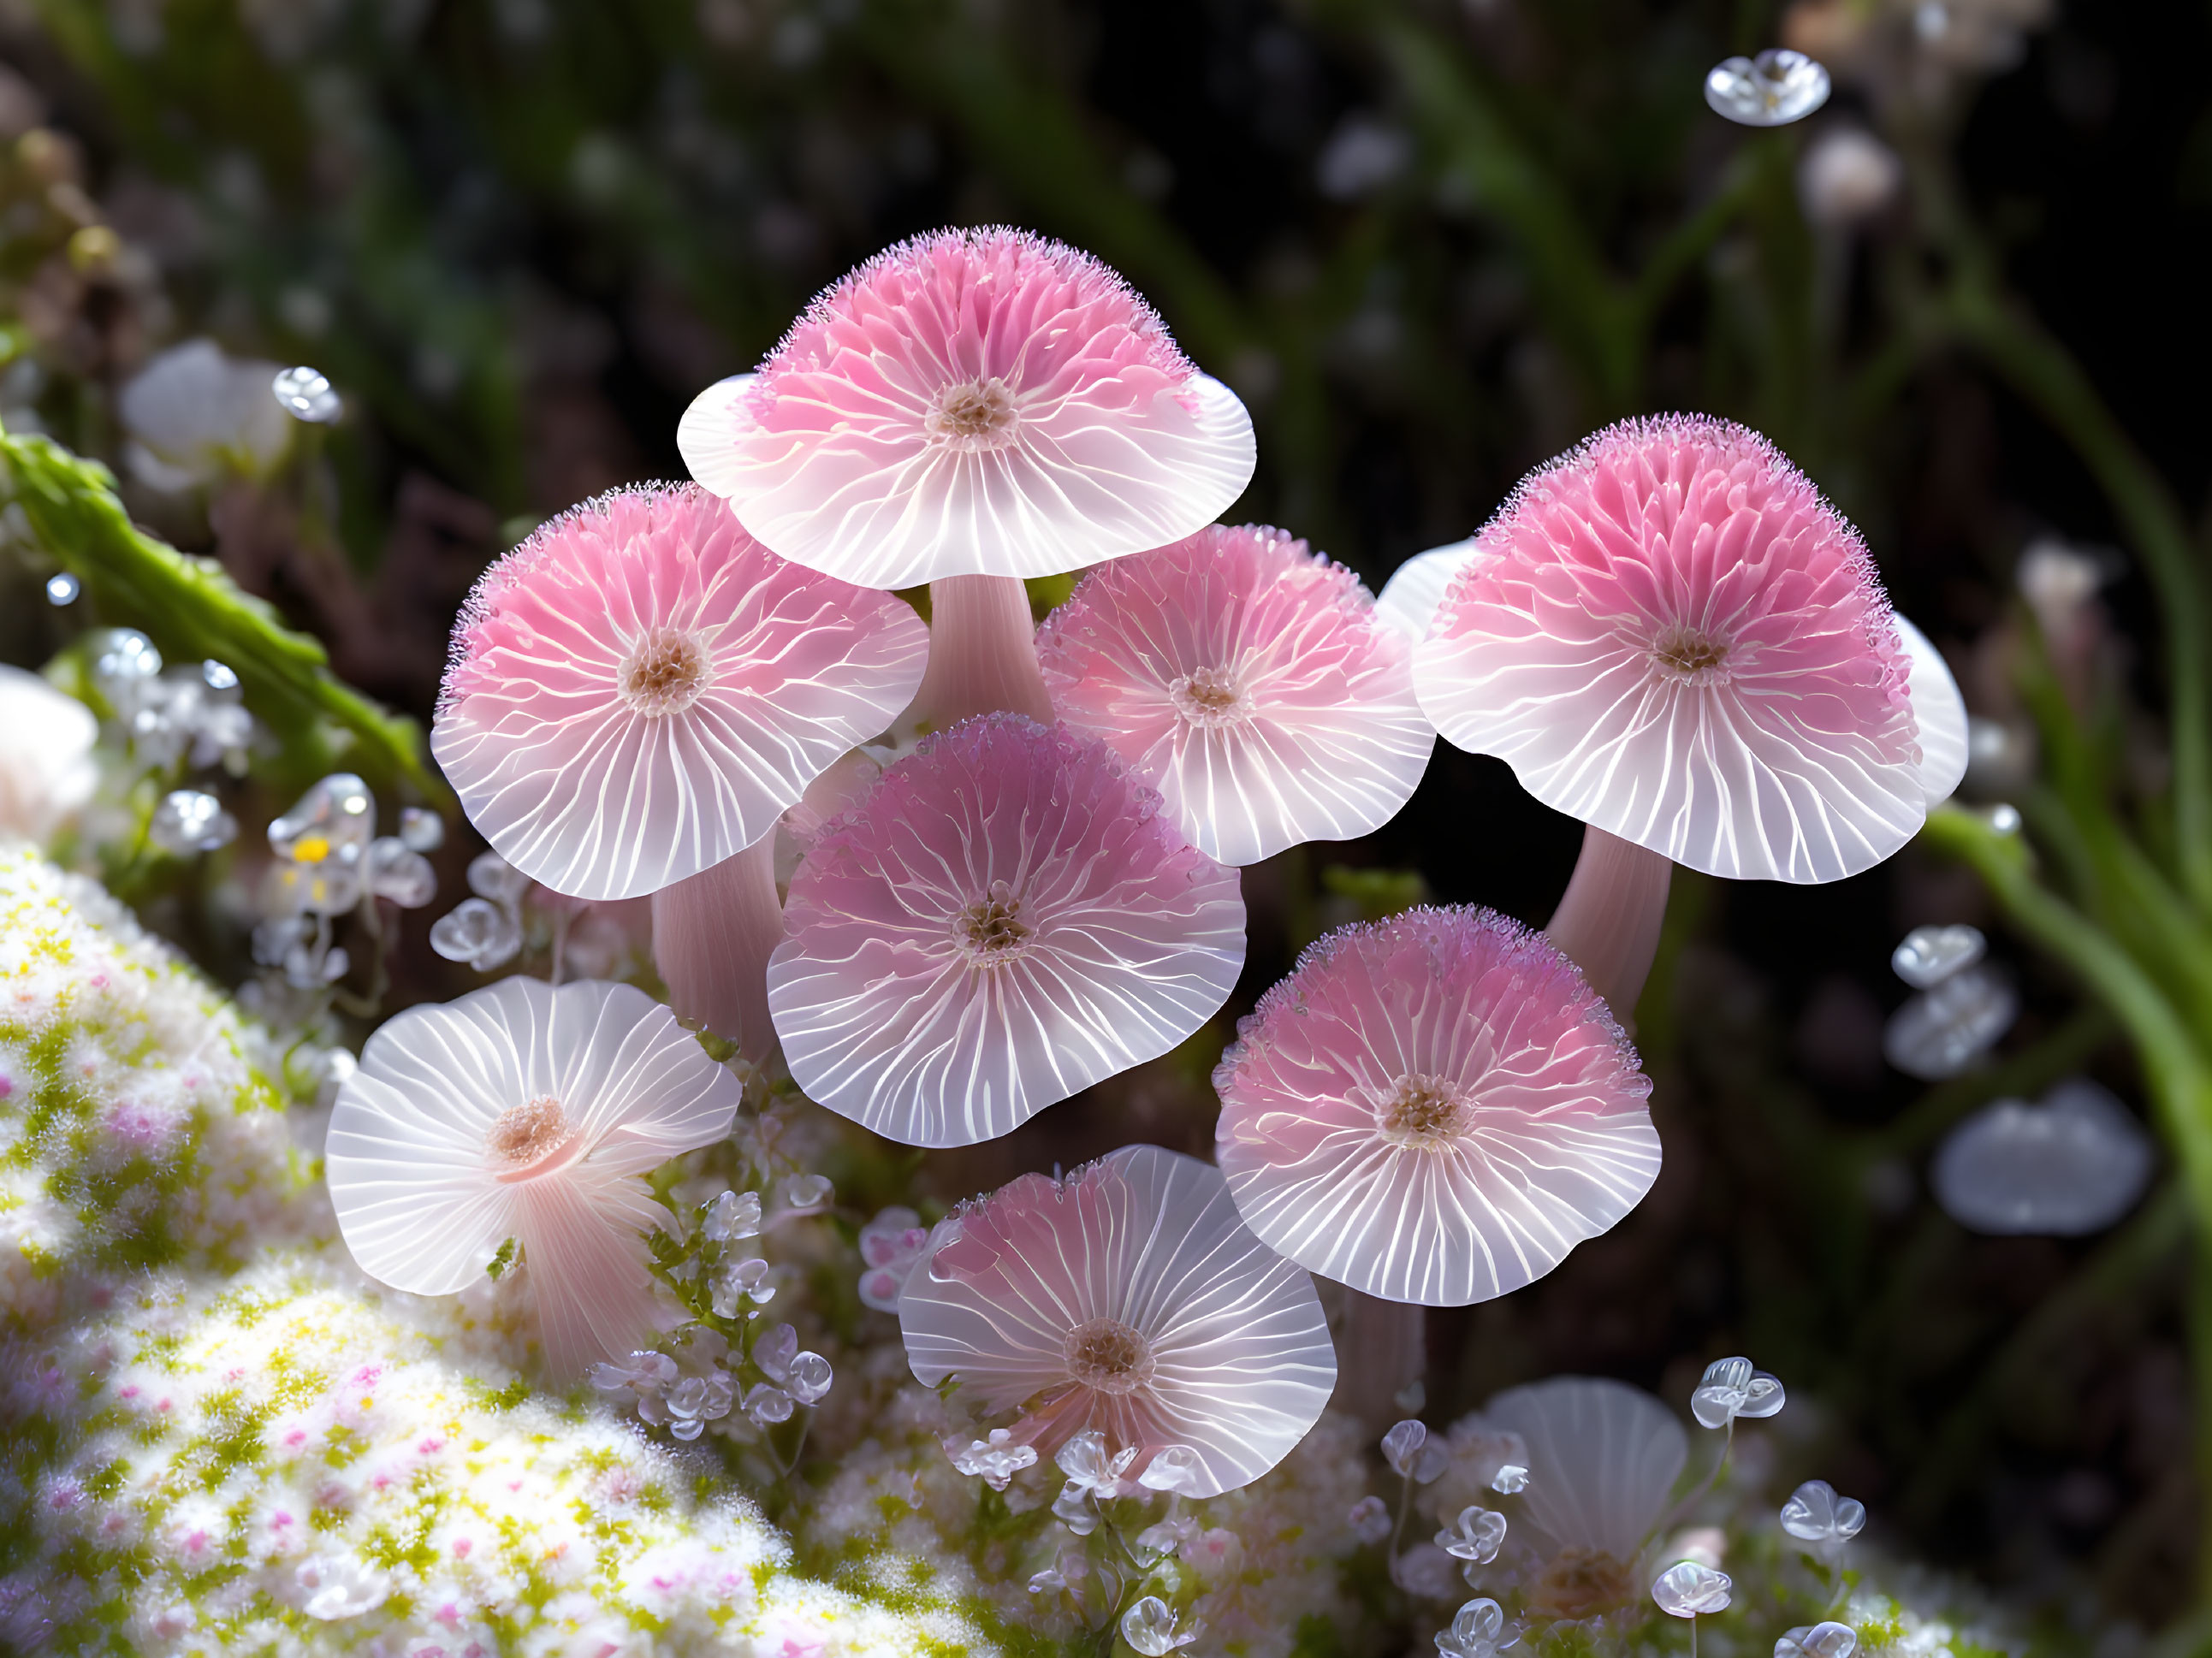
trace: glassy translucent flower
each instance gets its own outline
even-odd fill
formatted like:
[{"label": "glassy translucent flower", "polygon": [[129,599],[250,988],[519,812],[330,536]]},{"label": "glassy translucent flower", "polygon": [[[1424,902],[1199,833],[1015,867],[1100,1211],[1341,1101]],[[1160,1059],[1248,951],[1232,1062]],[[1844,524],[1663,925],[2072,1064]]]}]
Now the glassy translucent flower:
[{"label": "glassy translucent flower", "polygon": [[996,228],[940,231],[891,247],[820,295],[757,374],[709,386],[686,411],[677,440],[692,474],[766,544],[793,561],[867,586],[896,588],[964,574],[1025,577],[1053,574],[1177,540],[1211,521],[1243,491],[1256,459],[1249,415],[1229,389],[1192,368],[1152,309],[1114,272],[1088,255],[1024,232]]},{"label": "glassy translucent flower", "polygon": [[125,458],[134,477],[151,488],[173,493],[214,482],[227,473],[262,477],[284,457],[292,438],[292,422],[270,395],[277,363],[229,358],[212,340],[198,337],[158,353],[122,388],[117,404],[126,433]]},{"label": "glassy translucent flower", "polygon": [[1029,1174],[939,1223],[923,1264],[908,1278],[898,1309],[910,1365],[925,1387],[951,1379],[986,1412],[1019,1411],[1014,1437],[1048,1453],[1095,1427],[1115,1454],[1134,1447],[1139,1476],[1167,1447],[1185,1448],[1198,1464],[1185,1494],[1207,1497],[1250,1483],[1288,1455],[1319,1417],[1335,1381],[1335,1356],[1309,1276],[1267,1248],[1239,1221],[1218,1169],[1156,1146],[1130,1146],[1056,1181]]},{"label": "glassy translucent flower", "polygon": [[1925,990],[1980,961],[1986,950],[1986,938],[1978,930],[1968,925],[1916,927],[1896,948],[1891,958],[1893,969],[1899,977],[1917,989]]},{"label": "glassy translucent flower", "polygon": [[1271,1245],[1310,1269],[1384,1300],[1462,1305],[1516,1290],[1551,1270],[1578,1242],[1607,1231],[1638,1202],[1658,1175],[1661,1149],[1645,1102],[1650,1087],[1619,1025],[1571,963],[1547,940],[1490,911],[1455,908],[1413,909],[1380,923],[1340,929],[1309,949],[1293,974],[1264,994],[1213,1074],[1224,1108],[1217,1129],[1217,1157],[1248,1223]]},{"label": "glassy translucent flower", "polygon": [[694,487],[647,486],[601,495],[547,523],[480,580],[457,626],[432,736],[432,750],[472,820],[508,863],[557,892],[596,900],[644,896],[720,864],[769,833],[818,773],[888,726],[919,686],[927,652],[927,628],[905,604],[785,562],[752,540],[714,498]]},{"label": "glassy translucent flower", "polygon": [[1777,1640],[1773,1649],[1773,1658],[1851,1658],[1859,1645],[1856,1633],[1848,1624],[1830,1620],[1810,1626],[1795,1626]]},{"label": "glassy translucent flower", "polygon": [[1764,1418],[1778,1413],[1787,1401],[1783,1384],[1773,1376],[1755,1370],[1748,1359],[1735,1356],[1710,1363],[1692,1399],[1692,1413],[1702,1426],[1713,1430],[1723,1429],[1738,1418]]},{"label": "glassy translucent flower", "polygon": [[85,704],[56,689],[39,675],[0,664],[0,834],[42,842],[90,799],[97,781],[97,770],[91,756],[98,734],[98,720]]},{"label": "glassy translucent flower", "polygon": [[1620,422],[1528,477],[1478,538],[1415,653],[1415,683],[1424,708],[1450,742],[1509,761],[1523,786],[1545,804],[1680,864],[1723,878],[1833,881],[1882,861],[1919,829],[1928,802],[1911,681],[1915,669],[1859,535],[1772,446],[1747,428],[1705,417],[1668,416]]},{"label": "glassy translucent flower", "polygon": [[1495,1511],[1471,1506],[1462,1509],[1453,1526],[1437,1533],[1435,1540],[1437,1546],[1456,1558],[1480,1565],[1495,1560],[1508,1530],[1506,1516]]},{"label": "glassy translucent flower", "polygon": [[2072,1236],[2103,1230],[2134,1206],[2149,1181],[2155,1160],[2152,1143],[2135,1117],[2110,1092],[2087,1078],[2074,1078],[2058,1083],[2038,1105],[2008,1098],[1994,1102],[1954,1127],[1938,1150],[1931,1171],[1931,1185],[1945,1212],[1963,1226],[1985,1234]]},{"label": "glassy translucent flower", "polygon": [[1682,1561],[1665,1570],[1652,1585],[1652,1598],[1662,1612],[1676,1618],[1689,1619],[1724,1610],[1731,1602],[1732,1581],[1728,1575],[1694,1561]]},{"label": "glassy translucent flower", "polygon": [[1444,1658],[1496,1658],[1496,1655],[1518,1643],[1518,1631],[1507,1634],[1502,1609],[1493,1599],[1480,1598],[1465,1602],[1455,1612],[1451,1626],[1434,1636],[1435,1647]]},{"label": "glassy translucent flower", "polygon": [[868,797],[812,841],[788,884],[785,939],[769,959],[769,1003],[791,1072],[811,1098],[891,1139],[929,1147],[972,1144],[1007,1133],[1045,1106],[1176,1045],[1211,1018],[1231,990],[1243,964],[1244,912],[1236,876],[1184,843],[1153,796],[1106,747],[1014,715],[965,720],[889,768]]},{"label": "glassy translucent flower", "polygon": [[1155,1454],[1138,1479],[1138,1484],[1146,1489],[1179,1496],[1194,1496],[1206,1478],[1203,1460],[1188,1447],[1170,1444]]},{"label": "glassy translucent flower", "polygon": [[509,977],[451,1003],[409,1008],[375,1030],[333,1108],[326,1148],[326,1177],[342,1234],[364,1272],[395,1288],[423,1295],[453,1294],[482,1278],[507,1239],[517,1242],[535,1291],[543,1351],[556,1376],[577,1376],[591,1360],[642,1348],[656,1324],[655,1297],[643,1235],[669,1220],[640,1176],[672,1157],[728,1133],[743,1089],[662,1006],[630,986],[586,981],[555,988],[531,978]]},{"label": "glassy translucent flower", "polygon": [[1413,1418],[1399,1422],[1384,1434],[1380,1445],[1386,1462],[1400,1476],[1424,1484],[1432,1482],[1444,1472],[1448,1460],[1443,1447],[1431,1443],[1425,1424]]},{"label": "glassy translucent flower", "polygon": [[236,837],[237,822],[214,795],[198,790],[175,790],[165,796],[148,823],[148,838],[161,849],[179,857],[219,848]]},{"label": "glassy translucent flower", "polygon": [[1795,1539],[1820,1545],[1848,1541],[1863,1529],[1866,1518],[1865,1508],[1857,1500],[1839,1497],[1828,1481],[1813,1480],[1801,1484],[1781,1509],[1779,1517],[1784,1531]]},{"label": "glassy translucent flower", "polygon": [[328,424],[336,422],[343,412],[343,403],[326,375],[311,367],[300,365],[281,370],[272,377],[270,390],[279,407],[293,418],[308,424]]},{"label": "glassy translucent flower", "polygon": [[1974,965],[1948,973],[1930,988],[1909,999],[1889,1017],[1883,1033],[1883,1053],[1889,1063],[1910,1075],[1929,1082],[1957,1075],[1969,1068],[2002,1038],[2019,1015],[2019,998],[2006,976],[1993,966]]},{"label": "glassy translucent flower", "polygon": [[1541,1564],[1528,1583],[1529,1605],[1547,1617],[1583,1619],[1627,1606],[1643,1592],[1634,1566],[1668,1508],[1673,1487],[1687,1459],[1687,1439],[1680,1423],[1661,1401],[1639,1389],[1607,1378],[1553,1377],[1497,1394],[1484,1406],[1480,1420],[1486,1426],[1520,1435],[1528,1455],[1528,1481],[1515,1524],[1515,1536],[1530,1545]]},{"label": "glassy translucent flower", "polygon": [[1409,648],[1399,631],[1382,622],[1355,576],[1283,532],[1263,526],[1209,526],[1185,540],[1093,569],[1042,627],[1036,648],[1055,713],[1073,729],[1108,743],[1160,793],[1191,844],[1225,864],[1246,865],[1304,841],[1348,839],[1368,833],[1395,816],[1421,780],[1435,737],[1413,695]]},{"label": "glassy translucent flower", "polygon": [[1769,49],[1752,58],[1731,57],[1713,69],[1705,78],[1705,96],[1714,112],[1741,125],[1761,127],[1787,125],[1812,113],[1826,102],[1832,88],[1829,73],[1820,64],[1800,52],[1785,49]]},{"label": "glassy translucent flower", "polygon": [[1146,1658],[1158,1658],[1194,1643],[1202,1631],[1196,1623],[1182,1629],[1171,1608],[1158,1596],[1147,1595],[1138,1600],[1122,1616],[1119,1623],[1121,1637],[1134,1651]]},{"label": "glassy translucent flower", "polygon": [[[1069,1488],[1088,1496],[1113,1497],[1123,1488],[1128,1470],[1139,1454],[1139,1446],[1126,1443],[1118,1449],[1109,1449],[1103,1430],[1087,1429],[1073,1436],[1056,1453],[1054,1461],[1066,1477]],[[1152,1459],[1168,1454],[1164,1449]]]},{"label": "glassy translucent flower", "polygon": [[957,1470],[965,1475],[982,1478],[994,1490],[1005,1491],[1015,1473],[1038,1462],[1039,1457],[1036,1446],[1015,1441],[1011,1430],[998,1427],[990,1430],[988,1438],[971,1442],[964,1449],[951,1455],[951,1461]]}]

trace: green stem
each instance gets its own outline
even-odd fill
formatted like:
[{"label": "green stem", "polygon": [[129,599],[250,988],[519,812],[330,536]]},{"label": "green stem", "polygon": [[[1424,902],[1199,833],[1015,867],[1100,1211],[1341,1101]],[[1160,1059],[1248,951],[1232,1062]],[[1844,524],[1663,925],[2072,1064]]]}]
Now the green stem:
[{"label": "green stem", "polygon": [[2208,681],[2204,641],[2209,619],[2201,557],[2168,487],[2123,430],[2074,358],[2030,319],[1999,297],[1978,260],[1969,260],[1950,291],[1945,309],[1949,321],[2073,446],[2110,500],[2160,597],[2171,684],[2175,829],[2184,887],[2201,914],[2212,915],[2212,682]]}]

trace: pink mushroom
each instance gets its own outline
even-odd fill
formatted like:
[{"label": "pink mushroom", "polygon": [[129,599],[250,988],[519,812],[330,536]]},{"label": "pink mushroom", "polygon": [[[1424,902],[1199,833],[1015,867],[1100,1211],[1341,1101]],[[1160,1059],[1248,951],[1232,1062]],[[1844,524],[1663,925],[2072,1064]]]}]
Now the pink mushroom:
[{"label": "pink mushroom", "polygon": [[1008,714],[964,721],[890,767],[858,807],[827,825],[810,844],[788,885],[784,939],[769,965],[769,1002],[791,1073],[812,1099],[890,1139],[929,1147],[972,1144],[1007,1133],[1045,1106],[1178,1044],[1212,1017],[1243,967],[1244,912],[1236,876],[1185,843],[1154,795],[1103,744]]},{"label": "pink mushroom", "polygon": [[919,686],[928,647],[927,629],[902,602],[784,561],[758,544],[710,495],[690,485],[627,489],[595,499],[548,523],[482,578],[458,625],[432,738],[433,750],[474,823],[510,864],[555,891],[595,901],[657,894],[661,966],[682,1011],[766,1038],[760,977],[776,936],[768,836],[811,780],[854,745],[886,728]]},{"label": "pink mushroom", "polygon": [[[1927,762],[1952,715],[1933,692],[1916,705],[1912,684],[1942,663],[1909,654],[1859,535],[1776,449],[1748,429],[1711,418],[1677,416],[1620,422],[1528,477],[1474,542],[1414,653],[1417,692],[1441,732],[1461,747],[1506,758],[1532,795],[1587,823],[1584,858],[1551,930],[1617,1005],[1632,1005],[1655,945],[1672,862],[1729,878],[1825,883],[1861,872],[1893,853],[1924,821],[1931,781]],[[1438,554],[1407,577],[1409,591],[1429,580]],[[1388,608],[1419,614],[1419,594]],[[1936,714],[1923,750],[1923,713]]]},{"label": "pink mushroom", "polygon": [[1650,1087],[1620,1028],[1571,961],[1546,938],[1486,909],[1422,908],[1326,935],[1261,1002],[1213,1074],[1224,1108],[1217,1127],[1217,1157],[1242,1214],[1261,1239],[1304,1266],[1383,1300],[1444,1307],[1486,1300],[1522,1287],[1554,1268],[1577,1243],[1607,1231],[1647,1193],[1660,1169],[1660,1146],[1645,1104]]},{"label": "pink mushroom", "polygon": [[709,386],[685,414],[678,440],[694,476],[779,554],[842,580],[882,588],[931,583],[937,646],[916,716],[939,727],[967,714],[1006,709],[1048,719],[1020,579],[1058,574],[1176,540],[1208,522],[1241,494],[1255,464],[1249,417],[1234,395],[1183,358],[1154,313],[1117,275],[1090,256],[1022,231],[946,229],[892,246],[821,295],[758,371]]},{"label": "pink mushroom", "polygon": [[1176,1479],[1155,1484],[1191,1497],[1212,1497],[1256,1480],[1295,1448],[1327,1406],[1336,1369],[1326,1324],[1310,1277],[1261,1244],[1240,1220],[1218,1171],[1196,1159],[1149,1145],[1132,1145],[1055,1180],[1029,1174],[941,1222],[901,1292],[897,1309],[910,1366],[925,1387],[956,1382],[955,1399],[988,1414],[1015,1416],[1006,1442],[1032,1445],[1046,1459],[1080,1431],[1098,1430],[1130,1491],[1163,1453],[1176,1448]]},{"label": "pink mushroom", "polygon": [[1409,799],[1425,769],[1435,737],[1413,695],[1409,647],[1352,574],[1284,532],[1263,526],[1210,526],[1176,544],[1094,569],[1041,629],[1038,653],[1055,710],[1073,728],[1109,743],[1161,793],[1188,839],[1206,854],[1231,865],[1251,864],[1302,841],[1358,837],[1385,823]]}]

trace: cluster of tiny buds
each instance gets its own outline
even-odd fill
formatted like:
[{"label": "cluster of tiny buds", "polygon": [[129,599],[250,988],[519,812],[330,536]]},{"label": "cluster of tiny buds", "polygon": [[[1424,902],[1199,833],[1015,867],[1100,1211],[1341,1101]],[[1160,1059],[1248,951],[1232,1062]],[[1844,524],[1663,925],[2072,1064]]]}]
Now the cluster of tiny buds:
[{"label": "cluster of tiny buds", "polygon": [[727,1417],[734,1407],[761,1429],[789,1420],[796,1407],[813,1406],[829,1392],[834,1376],[830,1364],[820,1353],[799,1350],[794,1328],[779,1324],[761,1333],[743,1357],[765,1378],[739,1394],[741,1380],[732,1373],[732,1357],[727,1341],[714,1332],[694,1327],[680,1345],[682,1360],[659,1351],[635,1351],[622,1363],[603,1363],[592,1366],[586,1377],[594,1389],[611,1400],[633,1401],[640,1419],[651,1426],[664,1427],[683,1442],[698,1439],[708,1423]]}]

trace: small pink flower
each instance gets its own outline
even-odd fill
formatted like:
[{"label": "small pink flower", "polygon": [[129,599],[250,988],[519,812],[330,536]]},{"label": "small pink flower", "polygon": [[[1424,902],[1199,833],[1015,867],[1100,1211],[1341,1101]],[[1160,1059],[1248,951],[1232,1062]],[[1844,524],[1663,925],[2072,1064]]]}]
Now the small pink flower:
[{"label": "small pink flower", "polygon": [[627,1353],[651,1337],[658,1308],[643,1234],[665,1224],[667,1214],[640,1177],[665,1161],[728,1134],[743,1089],[663,1007],[631,986],[584,981],[555,989],[535,979],[509,976],[450,1004],[412,1007],[377,1029],[337,1099],[326,1141],[327,1181],[343,1238],[364,1272],[392,1287],[424,1295],[452,1294],[482,1278],[506,1239],[516,1240],[534,1288],[545,1359],[557,1376],[576,1376],[591,1360]]},{"label": "small pink flower", "polygon": [[1547,940],[1486,909],[1425,908],[1327,935],[1261,1001],[1213,1074],[1224,1106],[1217,1127],[1217,1157],[1245,1220],[1265,1242],[1315,1272],[1385,1300],[1443,1306],[1484,1301],[1522,1287],[1554,1267],[1577,1243],[1609,1230],[1640,1200],[1659,1173],[1661,1148],[1645,1103],[1650,1086],[1619,1026],[1571,963]]},{"label": "small pink flower", "polygon": [[887,726],[919,686],[927,652],[927,629],[905,604],[785,562],[756,543],[714,499],[694,487],[650,486],[602,495],[550,521],[483,577],[456,630],[431,744],[473,822],[509,863],[556,892],[595,900],[641,896],[714,866],[768,835],[818,772]]},{"label": "small pink flower", "polygon": [[1908,656],[1859,533],[1764,438],[1737,425],[1703,417],[1667,416],[1616,424],[1522,481],[1453,578],[1414,659],[1420,702],[1449,741],[1505,759],[1536,799],[1599,829],[1708,874],[1797,882],[1832,881],[1881,862],[1919,829],[1927,805]]},{"label": "small pink flower", "polygon": [[1058,1181],[1029,1174],[940,1222],[924,1263],[908,1280],[898,1310],[913,1373],[928,1388],[957,1378],[958,1393],[990,1413],[1020,1412],[1012,1436],[1048,1457],[1079,1433],[1097,1430],[1115,1457],[1133,1450],[1133,1477],[1170,1447],[1183,1448],[1177,1489],[1188,1497],[1212,1497],[1256,1480],[1292,1450],[1322,1413],[1335,1381],[1335,1355],[1310,1278],[1261,1244],[1240,1221],[1218,1169],[1186,1156],[1145,1145],[1126,1147]]},{"label": "small pink flower", "polygon": [[704,391],[684,417],[678,442],[695,477],[731,505],[746,528],[785,557],[867,586],[901,587],[960,574],[1044,576],[1174,541],[1207,523],[1242,493],[1255,463],[1250,420],[1234,394],[1184,360],[1153,312],[1115,273],[1090,256],[1021,231],[1000,228],[942,231],[892,246],[821,295],[759,371]]},{"label": "small pink flower", "polygon": [[769,960],[769,1002],[792,1074],[811,1098],[884,1136],[914,1145],[967,1145],[1007,1133],[1044,1107],[1177,1045],[1211,1018],[1233,987],[1243,963],[1244,914],[1236,876],[1187,845],[1147,790],[1106,747],[1013,714],[963,721],[889,768],[869,795],[814,839],[789,884],[784,939]]},{"label": "small pink flower", "polygon": [[1076,730],[1109,743],[1161,793],[1188,840],[1208,855],[1231,865],[1252,864],[1303,841],[1352,839],[1378,828],[1400,811],[1421,780],[1435,735],[1413,695],[1410,647],[1400,631],[1377,618],[1374,604],[1352,573],[1310,551],[1304,542],[1265,526],[1211,526],[1178,543],[1094,569],[1042,627],[1037,653],[1057,714]]}]

